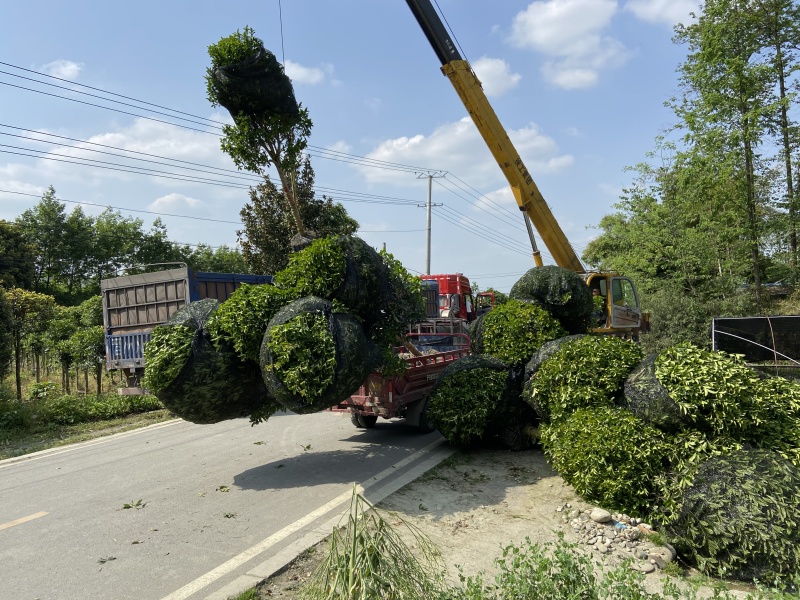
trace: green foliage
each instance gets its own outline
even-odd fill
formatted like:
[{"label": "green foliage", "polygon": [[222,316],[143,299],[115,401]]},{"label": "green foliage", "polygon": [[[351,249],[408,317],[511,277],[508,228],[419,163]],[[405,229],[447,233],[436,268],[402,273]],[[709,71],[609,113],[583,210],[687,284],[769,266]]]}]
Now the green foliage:
[{"label": "green foliage", "polygon": [[270,319],[284,306],[296,298],[292,291],[270,285],[253,285],[243,284],[223,303],[219,307],[207,324],[207,328],[216,345],[223,343],[230,343],[239,357],[243,360],[258,362],[261,344]]},{"label": "green foliage", "polygon": [[[237,232],[244,259],[255,273],[277,273],[287,267],[291,253],[290,241],[295,231],[294,222],[291,215],[291,208],[285,194],[266,176],[263,182],[250,188],[249,200],[240,212],[243,229]],[[349,216],[342,205],[325,196],[317,199],[314,187],[314,171],[307,157],[293,182],[294,196],[298,204],[302,222],[308,231],[313,231],[319,237],[356,234],[358,223]]]},{"label": "green foliage", "polygon": [[33,383],[28,386],[28,394],[31,401],[43,400],[49,397],[55,396],[59,394],[57,385],[52,382],[41,382],[39,383]]},{"label": "green foliage", "polygon": [[155,396],[129,396],[111,394],[98,397],[86,396],[57,395],[48,397],[33,404],[31,408],[32,418],[41,424],[71,425],[88,422],[111,419],[133,414],[162,409],[162,405]]},{"label": "green foliage", "polygon": [[543,343],[567,335],[559,323],[545,310],[539,306],[527,302],[511,299],[506,303],[496,307],[482,318],[481,334],[473,336],[472,345],[472,352],[493,356],[510,365],[519,365],[528,361]]},{"label": "green foliage", "polygon": [[440,598],[446,588],[444,581],[444,569],[439,552],[426,536],[411,524],[399,519],[406,533],[410,536],[413,546],[409,547],[402,537],[388,522],[398,522],[398,515],[385,516],[354,490],[346,526],[332,530],[325,557],[299,595],[306,600],[334,599],[363,600],[378,600]]},{"label": "green foliage", "polygon": [[272,363],[265,367],[274,373],[289,391],[306,399],[313,399],[323,394],[334,381],[336,366],[336,352],[335,343],[328,326],[328,320],[324,314],[302,313],[283,324],[271,327],[266,343],[272,358]]},{"label": "green foliage", "polygon": [[620,510],[629,514],[648,514],[657,496],[657,481],[667,465],[669,446],[665,434],[641,421],[624,409],[604,407],[578,409],[561,421],[542,426],[540,430],[541,441],[545,455],[564,480],[575,488],[576,492],[584,498],[608,508]]},{"label": "green foliage", "polygon": [[388,290],[385,299],[381,300],[382,313],[375,328],[373,339],[382,347],[396,345],[409,324],[417,322],[423,319],[425,315],[425,302],[422,292],[422,281],[416,276],[410,273],[392,254],[382,250],[379,254],[388,271]]},{"label": "green foliage", "polygon": [[26,237],[18,224],[10,223],[4,220],[0,220],[0,287],[18,287],[29,290],[32,285],[34,276],[35,248]]},{"label": "green foliage", "polygon": [[311,295],[326,298],[331,298],[344,282],[346,270],[345,250],[337,237],[330,236],[313,241],[311,245],[289,257],[289,265],[282,271],[276,274],[273,280],[275,286],[289,290],[298,298]]},{"label": "green foliage", "polygon": [[512,287],[508,296],[512,299],[533,302],[542,307],[556,319],[569,334],[585,333],[590,322],[593,309],[592,297],[588,287],[578,273],[556,266],[549,266],[530,268]]},{"label": "green foliage", "polygon": [[[770,418],[758,394],[759,387],[767,391],[769,386],[762,386],[756,373],[745,366],[742,357],[704,350],[690,344],[679,344],[662,351],[656,360],[656,377],[679,407],[685,421],[691,428],[717,436],[726,436],[741,440],[758,441],[759,426],[762,420]],[[776,404],[774,395],[770,395],[765,402],[768,408]]]},{"label": "green foliage", "polygon": [[684,493],[679,515],[665,530],[678,550],[693,561],[703,573],[717,577],[767,581],[794,576],[800,573],[800,471],[775,453],[765,450],[754,449],[741,451],[708,460],[698,470],[692,486]]},{"label": "green foliage", "polygon": [[2,287],[0,287],[0,382],[10,373],[11,366],[14,356],[14,341],[11,305]]},{"label": "green foliage", "polygon": [[192,328],[182,325],[174,325],[166,326],[162,325],[155,328],[152,333],[150,341],[145,344],[144,353],[147,361],[144,382],[146,388],[157,394],[168,387],[182,370],[191,353],[195,332]]},{"label": "green foliage", "polygon": [[504,416],[504,398],[506,390],[508,374],[503,365],[486,357],[468,356],[447,367],[441,374],[429,397],[426,410],[428,417],[434,425],[451,443],[462,446],[473,445],[490,436],[498,418]]},{"label": "green foliage", "polygon": [[525,386],[522,398],[534,408],[543,420],[557,421],[566,418],[578,408],[597,406],[611,406],[620,399],[625,378],[642,357],[641,349],[632,342],[609,336],[587,336],[565,342],[557,351],[543,362]]}]

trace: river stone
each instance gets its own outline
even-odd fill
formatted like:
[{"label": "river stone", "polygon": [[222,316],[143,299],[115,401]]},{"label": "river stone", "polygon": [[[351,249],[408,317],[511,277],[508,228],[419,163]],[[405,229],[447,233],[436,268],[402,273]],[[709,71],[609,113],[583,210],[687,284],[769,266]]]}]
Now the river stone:
[{"label": "river stone", "polygon": [[594,521],[598,523],[605,523],[611,521],[612,517],[611,513],[603,509],[599,508],[594,508],[590,514],[590,518]]}]

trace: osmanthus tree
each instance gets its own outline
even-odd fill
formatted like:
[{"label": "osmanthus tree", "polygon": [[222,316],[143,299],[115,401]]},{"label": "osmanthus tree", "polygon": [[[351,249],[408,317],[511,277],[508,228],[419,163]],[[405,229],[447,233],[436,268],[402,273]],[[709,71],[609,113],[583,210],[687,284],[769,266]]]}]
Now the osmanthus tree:
[{"label": "osmanthus tree", "polygon": [[[294,229],[294,225],[285,195],[279,191],[272,181],[266,178],[262,184],[250,189],[250,199],[240,212],[244,229],[237,231],[243,257],[254,273],[276,273],[286,268],[291,250],[290,243]],[[316,198],[314,190],[314,173],[309,160],[305,158],[296,179],[295,192],[301,216],[307,228],[319,236],[338,235],[349,235],[355,233],[360,225],[349,216],[343,207],[328,197]]]},{"label": "osmanthus tree", "polygon": [[308,111],[296,102],[291,82],[284,72],[283,67],[255,34],[253,28],[245,27],[209,46],[208,52],[212,62],[206,73],[207,97],[213,106],[223,106],[229,111],[234,121],[233,125],[224,124],[221,148],[231,157],[238,168],[265,176],[269,167],[275,167],[298,234],[304,233],[305,229],[295,191],[296,185],[295,179],[312,125]]},{"label": "osmanthus tree", "polygon": [[[207,97],[213,106],[224,106],[230,113],[235,123],[223,125],[222,150],[230,156],[238,168],[261,175],[264,182],[250,189],[250,201],[241,212],[244,229],[238,232],[243,255],[253,272],[260,273],[274,273],[286,266],[293,233],[307,238],[325,235],[354,233],[359,226],[341,205],[328,198],[317,199],[314,190],[314,172],[304,152],[313,125],[307,109],[296,101],[291,81],[286,75],[282,66],[249,26],[208,47],[211,64],[206,73]],[[279,186],[271,180],[268,171],[272,167],[278,174]]]}]

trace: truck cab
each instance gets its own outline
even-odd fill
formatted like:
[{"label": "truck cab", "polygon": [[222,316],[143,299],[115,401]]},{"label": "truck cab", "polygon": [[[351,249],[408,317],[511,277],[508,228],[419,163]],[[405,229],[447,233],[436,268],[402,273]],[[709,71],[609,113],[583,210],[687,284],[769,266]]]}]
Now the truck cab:
[{"label": "truck cab", "polygon": [[429,274],[419,276],[424,282],[436,282],[438,286],[438,318],[449,319],[461,319],[468,322],[474,320],[475,316],[474,308],[475,302],[473,297],[469,279],[461,273],[454,274]]}]

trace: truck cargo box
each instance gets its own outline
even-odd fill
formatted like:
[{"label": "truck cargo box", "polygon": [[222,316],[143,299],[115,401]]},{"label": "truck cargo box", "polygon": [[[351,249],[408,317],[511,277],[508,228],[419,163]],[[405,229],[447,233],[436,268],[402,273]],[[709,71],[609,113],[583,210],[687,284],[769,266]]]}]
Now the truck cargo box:
[{"label": "truck cargo box", "polygon": [[106,330],[106,367],[110,370],[117,369],[134,370],[144,368],[144,345],[150,338],[152,330],[190,302],[211,297],[224,303],[241,284],[270,284],[273,278],[268,275],[259,275],[201,272],[183,267],[156,272],[117,277],[101,281],[101,286],[104,326]]}]

